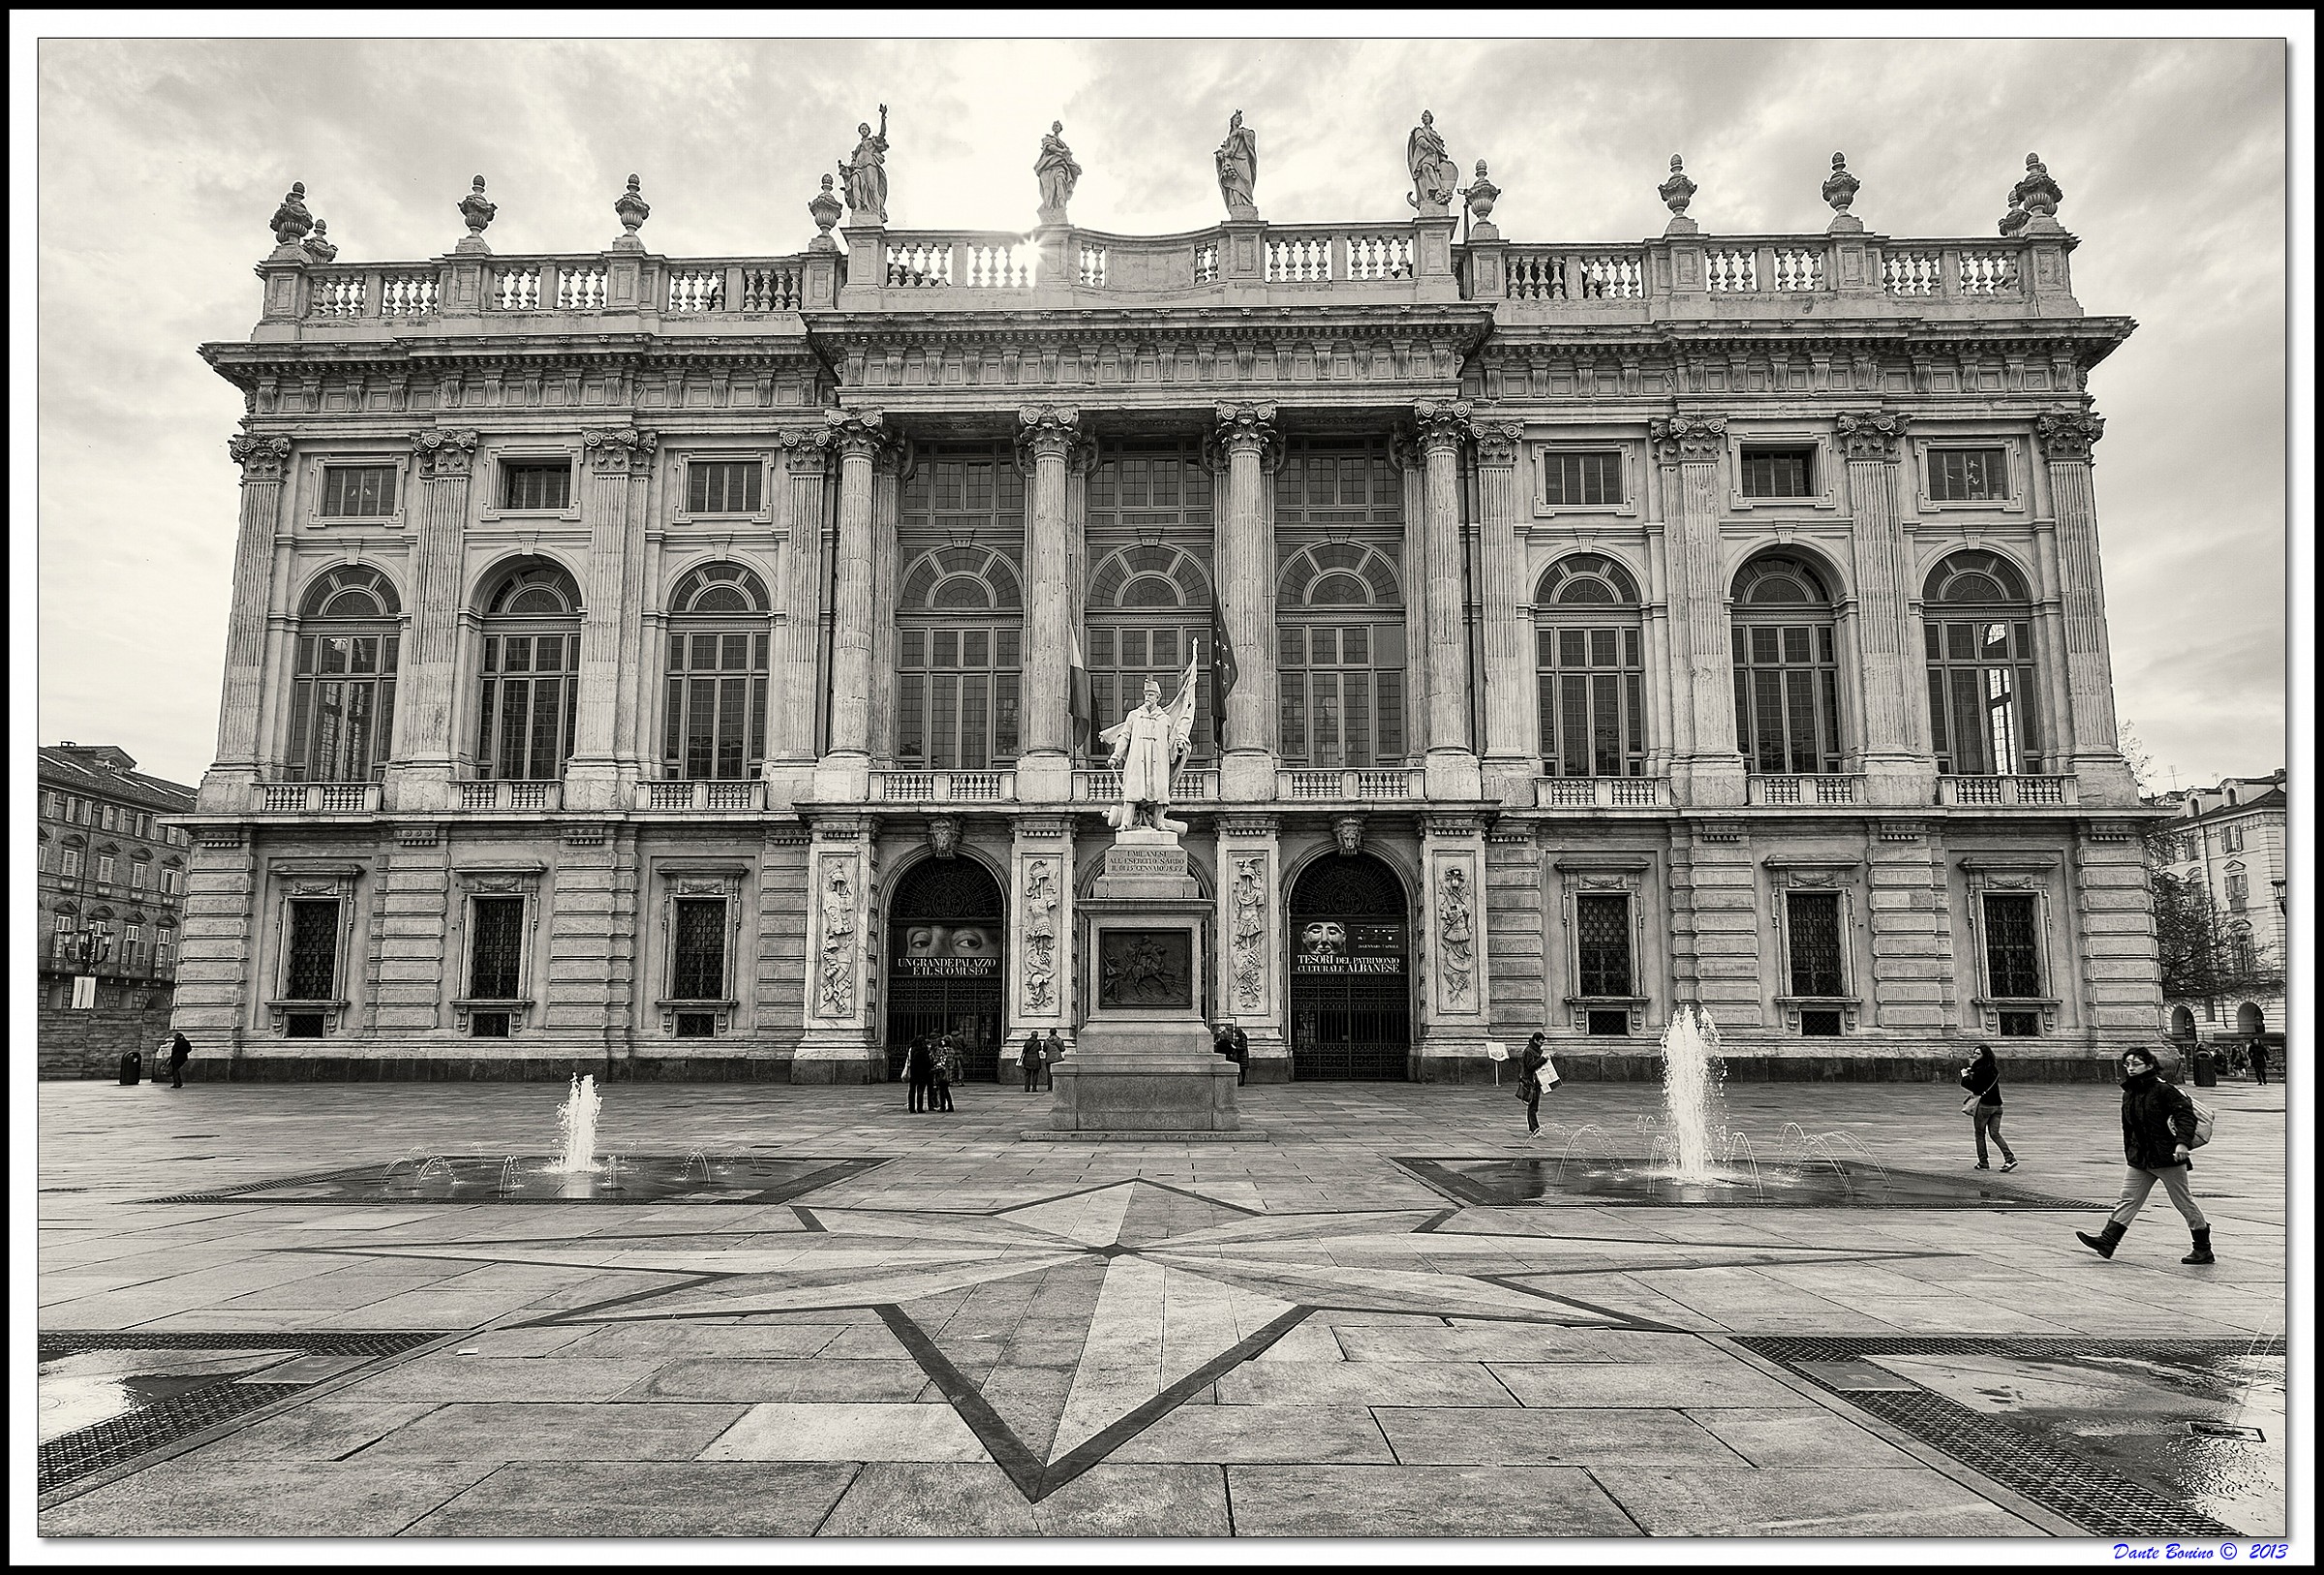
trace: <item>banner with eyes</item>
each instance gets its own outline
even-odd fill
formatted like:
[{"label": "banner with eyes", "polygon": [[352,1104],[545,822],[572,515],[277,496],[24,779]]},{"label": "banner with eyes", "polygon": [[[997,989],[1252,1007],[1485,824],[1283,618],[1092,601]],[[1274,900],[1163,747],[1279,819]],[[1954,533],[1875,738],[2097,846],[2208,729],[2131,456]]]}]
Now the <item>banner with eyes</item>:
[{"label": "banner with eyes", "polygon": [[1000,940],[995,926],[982,924],[911,923],[898,926],[893,953],[892,973],[906,976],[988,976],[997,974],[1000,961]]}]

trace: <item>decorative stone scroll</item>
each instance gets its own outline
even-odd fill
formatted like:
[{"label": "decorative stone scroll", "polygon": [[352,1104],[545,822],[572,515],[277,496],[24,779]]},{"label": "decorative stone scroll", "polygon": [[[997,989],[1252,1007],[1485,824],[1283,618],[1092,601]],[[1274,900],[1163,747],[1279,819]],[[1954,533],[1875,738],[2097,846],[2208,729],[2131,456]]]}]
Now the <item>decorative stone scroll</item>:
[{"label": "decorative stone scroll", "polygon": [[1059,905],[1056,860],[1046,857],[1029,859],[1024,865],[1024,988],[1026,1010],[1038,1015],[1055,1015],[1058,1009],[1056,979],[1057,909]]},{"label": "decorative stone scroll", "polygon": [[1439,870],[1437,895],[1438,972],[1441,1007],[1453,1011],[1475,1010],[1475,919],[1468,869],[1461,863],[1447,863]]},{"label": "decorative stone scroll", "polygon": [[1231,964],[1238,1011],[1250,1012],[1264,1010],[1267,1004],[1267,966],[1265,952],[1268,935],[1266,856],[1256,854],[1233,857]]},{"label": "decorative stone scroll", "polygon": [[2093,411],[2038,415],[2034,420],[2034,432],[2046,458],[2052,462],[2090,462],[2093,448],[2104,432],[2104,420]]},{"label": "decorative stone scroll", "polygon": [[631,474],[645,471],[659,442],[656,431],[627,428],[622,430],[589,432],[583,440],[593,473],[608,475]]},{"label": "decorative stone scroll", "polygon": [[1042,457],[1070,458],[1076,447],[1083,442],[1078,408],[1059,405],[1026,405],[1019,408],[1020,427],[1016,441],[1021,469],[1029,475]]},{"label": "decorative stone scroll", "polygon": [[1513,467],[1516,462],[1524,433],[1522,422],[1482,419],[1474,422],[1472,428],[1477,447],[1477,461],[1482,466]]},{"label": "decorative stone scroll", "polygon": [[468,477],[472,472],[474,452],[478,443],[478,433],[473,430],[447,430],[430,429],[413,434],[412,440],[419,478],[423,480],[445,479]]},{"label": "decorative stone scroll", "polygon": [[229,458],[242,468],[242,484],[280,482],[284,478],[292,447],[291,441],[285,437],[258,437],[236,434],[229,439]]},{"label": "decorative stone scroll", "polygon": [[824,857],[819,884],[822,908],[820,940],[818,943],[817,1014],[832,1018],[850,1018],[855,1010],[857,965],[856,899],[851,875],[852,859],[844,855]]},{"label": "decorative stone scroll", "polygon": [[1850,461],[1894,461],[1900,457],[1902,441],[1909,417],[1885,412],[1842,414],[1835,424],[1847,459]]},{"label": "decorative stone scroll", "polygon": [[1205,440],[1205,460],[1215,471],[1225,471],[1237,451],[1257,452],[1263,470],[1271,471],[1282,454],[1282,443],[1274,424],[1278,408],[1271,402],[1219,402],[1215,407],[1216,425]]},{"label": "decorative stone scroll", "polygon": [[1726,417],[1722,416],[1680,416],[1649,420],[1649,436],[1661,463],[1672,464],[1712,462],[1720,456],[1726,438]]}]

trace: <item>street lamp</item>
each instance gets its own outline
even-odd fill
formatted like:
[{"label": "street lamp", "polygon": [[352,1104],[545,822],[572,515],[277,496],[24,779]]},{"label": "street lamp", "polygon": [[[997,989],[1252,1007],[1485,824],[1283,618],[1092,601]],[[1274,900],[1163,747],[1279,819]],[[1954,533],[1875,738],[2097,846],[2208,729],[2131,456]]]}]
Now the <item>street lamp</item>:
[{"label": "street lamp", "polygon": [[2275,878],[2271,881],[2276,905],[2280,914],[2286,912],[2286,880],[2282,878]]}]

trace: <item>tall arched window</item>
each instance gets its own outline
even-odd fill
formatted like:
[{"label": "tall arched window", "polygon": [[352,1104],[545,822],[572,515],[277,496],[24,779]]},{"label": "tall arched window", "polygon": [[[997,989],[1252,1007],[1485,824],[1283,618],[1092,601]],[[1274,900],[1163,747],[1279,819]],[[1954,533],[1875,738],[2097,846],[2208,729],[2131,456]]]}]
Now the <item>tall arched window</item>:
[{"label": "tall arched window", "polygon": [[908,769],[985,769],[1014,760],[1020,750],[1020,693],[1023,593],[1019,571],[1006,556],[986,547],[966,544],[942,547],[921,554],[903,572],[898,611],[899,684],[896,739],[898,764]]},{"label": "tall arched window", "polygon": [[510,567],[492,582],[484,605],[481,695],[476,757],[479,777],[517,780],[560,779],[572,747],[582,606],[578,588],[568,571],[548,560],[531,559]]},{"label": "tall arched window", "polygon": [[361,782],[379,778],[391,752],[401,608],[392,584],[379,569],[352,565],[324,573],[301,600],[285,774],[292,781]]},{"label": "tall arched window", "polygon": [[769,600],[763,581],[747,568],[724,562],[698,566],[681,580],[670,601],[664,720],[664,768],[671,779],[743,779],[756,776],[764,759],[770,645]]},{"label": "tall arched window", "polygon": [[1125,547],[1099,560],[1091,576],[1086,606],[1086,664],[1091,688],[1092,734],[1114,725],[1142,703],[1144,680],[1156,678],[1168,701],[1200,644],[1205,655],[1196,675],[1196,696],[1189,760],[1206,763],[1214,754],[1210,695],[1211,586],[1206,568],[1192,553],[1162,542]]},{"label": "tall arched window", "polygon": [[1738,742],[1749,771],[1764,773],[1820,774],[1840,771],[1843,752],[1839,729],[1832,596],[1821,574],[1805,561],[1780,552],[1752,558],[1737,574],[1734,585],[1731,630]]},{"label": "tall arched window", "polygon": [[1538,652],[1537,668],[1541,748],[1546,774],[1558,777],[1641,776],[1645,768],[1641,620],[1636,580],[1620,564],[1601,555],[1585,554],[1561,559],[1543,573],[1535,594]]},{"label": "tall arched window", "polygon": [[2040,771],[2031,601],[2023,578],[2009,562],[1991,552],[1971,551],[1951,554],[1937,565],[1924,585],[1923,606],[1933,745],[1941,773],[1967,776],[2009,775]]},{"label": "tall arched window", "polygon": [[1405,629],[1400,582],[1394,565],[1378,549],[1351,541],[1325,541],[1292,554],[1280,571],[1277,594],[1280,746],[1286,761],[1314,768],[1401,763],[1407,753],[1404,708]]}]

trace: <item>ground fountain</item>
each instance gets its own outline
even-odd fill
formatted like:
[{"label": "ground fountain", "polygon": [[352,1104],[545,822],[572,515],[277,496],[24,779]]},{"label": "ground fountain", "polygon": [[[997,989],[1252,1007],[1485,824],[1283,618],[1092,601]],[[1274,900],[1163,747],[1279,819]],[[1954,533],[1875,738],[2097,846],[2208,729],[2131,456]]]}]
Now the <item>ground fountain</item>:
[{"label": "ground fountain", "polygon": [[1678,1005],[1663,1037],[1665,1125],[1674,1152],[1669,1174],[1684,1183],[1710,1184],[1727,1180],[1716,1156],[1727,1135],[1720,1083],[1724,1077],[1716,1027],[1707,1009],[1696,1003]]},{"label": "ground fountain", "polygon": [[585,1175],[594,1172],[596,1129],[600,1101],[593,1074],[578,1074],[573,1077],[566,1103],[559,1109],[558,1122],[561,1139],[561,1158],[553,1171],[566,1175]]}]

